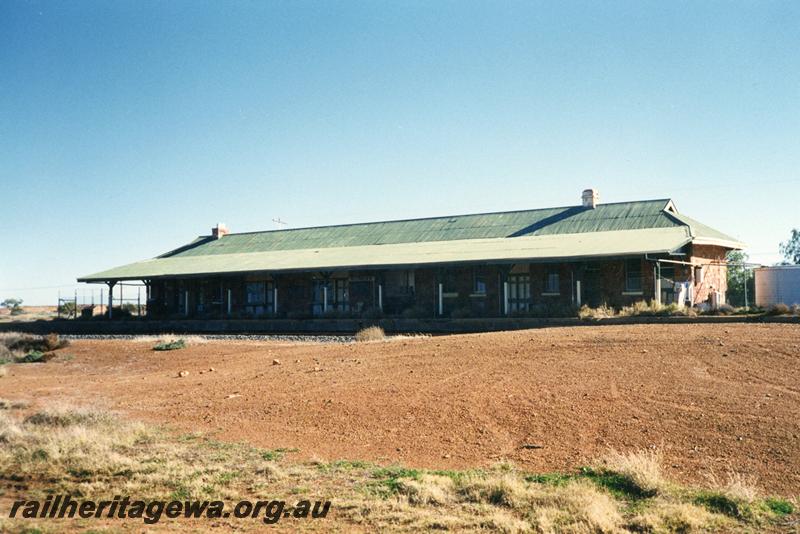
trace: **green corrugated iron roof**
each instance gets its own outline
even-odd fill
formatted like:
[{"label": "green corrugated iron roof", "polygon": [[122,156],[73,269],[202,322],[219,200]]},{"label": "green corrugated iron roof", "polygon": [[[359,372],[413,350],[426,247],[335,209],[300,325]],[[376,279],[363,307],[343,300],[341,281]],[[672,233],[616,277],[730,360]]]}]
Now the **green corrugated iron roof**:
[{"label": "green corrugated iron roof", "polygon": [[739,246],[732,248],[743,248],[743,246],[735,239],[728,235],[706,225],[692,218],[682,214],[670,212],[669,215],[675,218],[682,223],[689,227],[694,242],[698,244],[717,244],[726,245],[732,242],[736,242]]},{"label": "green corrugated iron roof", "polygon": [[598,205],[594,210],[577,207],[554,208],[368,223],[231,234],[219,240],[208,237],[163,257],[188,256],[201,256],[249,252],[372,245],[547,235],[681,226],[680,222],[673,220],[663,212],[669,200],[659,200]]},{"label": "green corrugated iron roof", "polygon": [[738,241],[676,212],[669,199],[599,205],[594,209],[575,207],[530,210],[260,232],[231,234],[216,240],[206,235],[159,257],[83,277],[78,281],[99,281],[261,271],[315,270],[410,265],[427,265],[465,262],[564,259],[674,252],[690,242],[705,242],[735,248],[743,248]]}]

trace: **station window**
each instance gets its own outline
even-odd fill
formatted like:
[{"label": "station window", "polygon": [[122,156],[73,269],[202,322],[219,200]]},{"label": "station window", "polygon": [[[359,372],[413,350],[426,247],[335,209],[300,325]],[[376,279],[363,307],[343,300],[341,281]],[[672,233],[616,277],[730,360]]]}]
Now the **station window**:
[{"label": "station window", "polygon": [[642,280],[642,263],[640,259],[630,259],[625,262],[625,290],[629,292],[641,292],[643,287]]}]

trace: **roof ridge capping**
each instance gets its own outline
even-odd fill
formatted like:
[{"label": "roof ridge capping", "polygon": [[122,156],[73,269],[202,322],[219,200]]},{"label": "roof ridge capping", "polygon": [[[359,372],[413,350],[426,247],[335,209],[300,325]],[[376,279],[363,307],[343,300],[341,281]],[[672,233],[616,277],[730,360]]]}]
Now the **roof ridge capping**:
[{"label": "roof ridge capping", "polygon": [[[359,226],[420,221],[427,221],[439,219],[459,218],[464,217],[512,214],[551,210],[562,210],[574,208],[582,208],[581,204],[575,205],[534,208],[502,211],[495,211],[432,216],[413,218],[346,223],[329,225],[321,225],[269,230],[259,230],[244,232],[230,232],[226,236],[248,235],[268,233],[275,233],[328,228],[337,228],[353,226]],[[671,207],[677,213],[673,200],[669,198],[652,199],[599,203],[595,209],[601,209],[607,206],[614,206],[623,204],[664,203],[662,210],[666,210]],[[200,237],[211,237],[205,235]]]}]

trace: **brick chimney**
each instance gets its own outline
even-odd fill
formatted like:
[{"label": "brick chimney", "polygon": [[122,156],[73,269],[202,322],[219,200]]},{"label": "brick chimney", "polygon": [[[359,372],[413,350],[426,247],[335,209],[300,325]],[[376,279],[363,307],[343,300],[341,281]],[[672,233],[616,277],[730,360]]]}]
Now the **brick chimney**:
[{"label": "brick chimney", "polygon": [[219,239],[226,235],[230,233],[225,223],[219,223],[214,227],[212,229],[212,237],[215,239]]},{"label": "brick chimney", "polygon": [[589,189],[585,189],[582,193],[582,204],[584,208],[590,209],[594,209],[599,202],[599,194],[597,190],[591,188]]}]

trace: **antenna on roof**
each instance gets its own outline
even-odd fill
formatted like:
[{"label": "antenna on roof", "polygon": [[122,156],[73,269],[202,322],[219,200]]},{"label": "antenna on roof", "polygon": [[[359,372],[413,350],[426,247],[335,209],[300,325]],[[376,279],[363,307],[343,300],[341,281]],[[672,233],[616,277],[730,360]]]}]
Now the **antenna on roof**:
[{"label": "antenna on roof", "polygon": [[284,221],[282,221],[279,217],[277,218],[273,218],[272,220],[276,225],[277,229],[281,229],[281,225],[286,226],[288,226],[288,223]]}]

